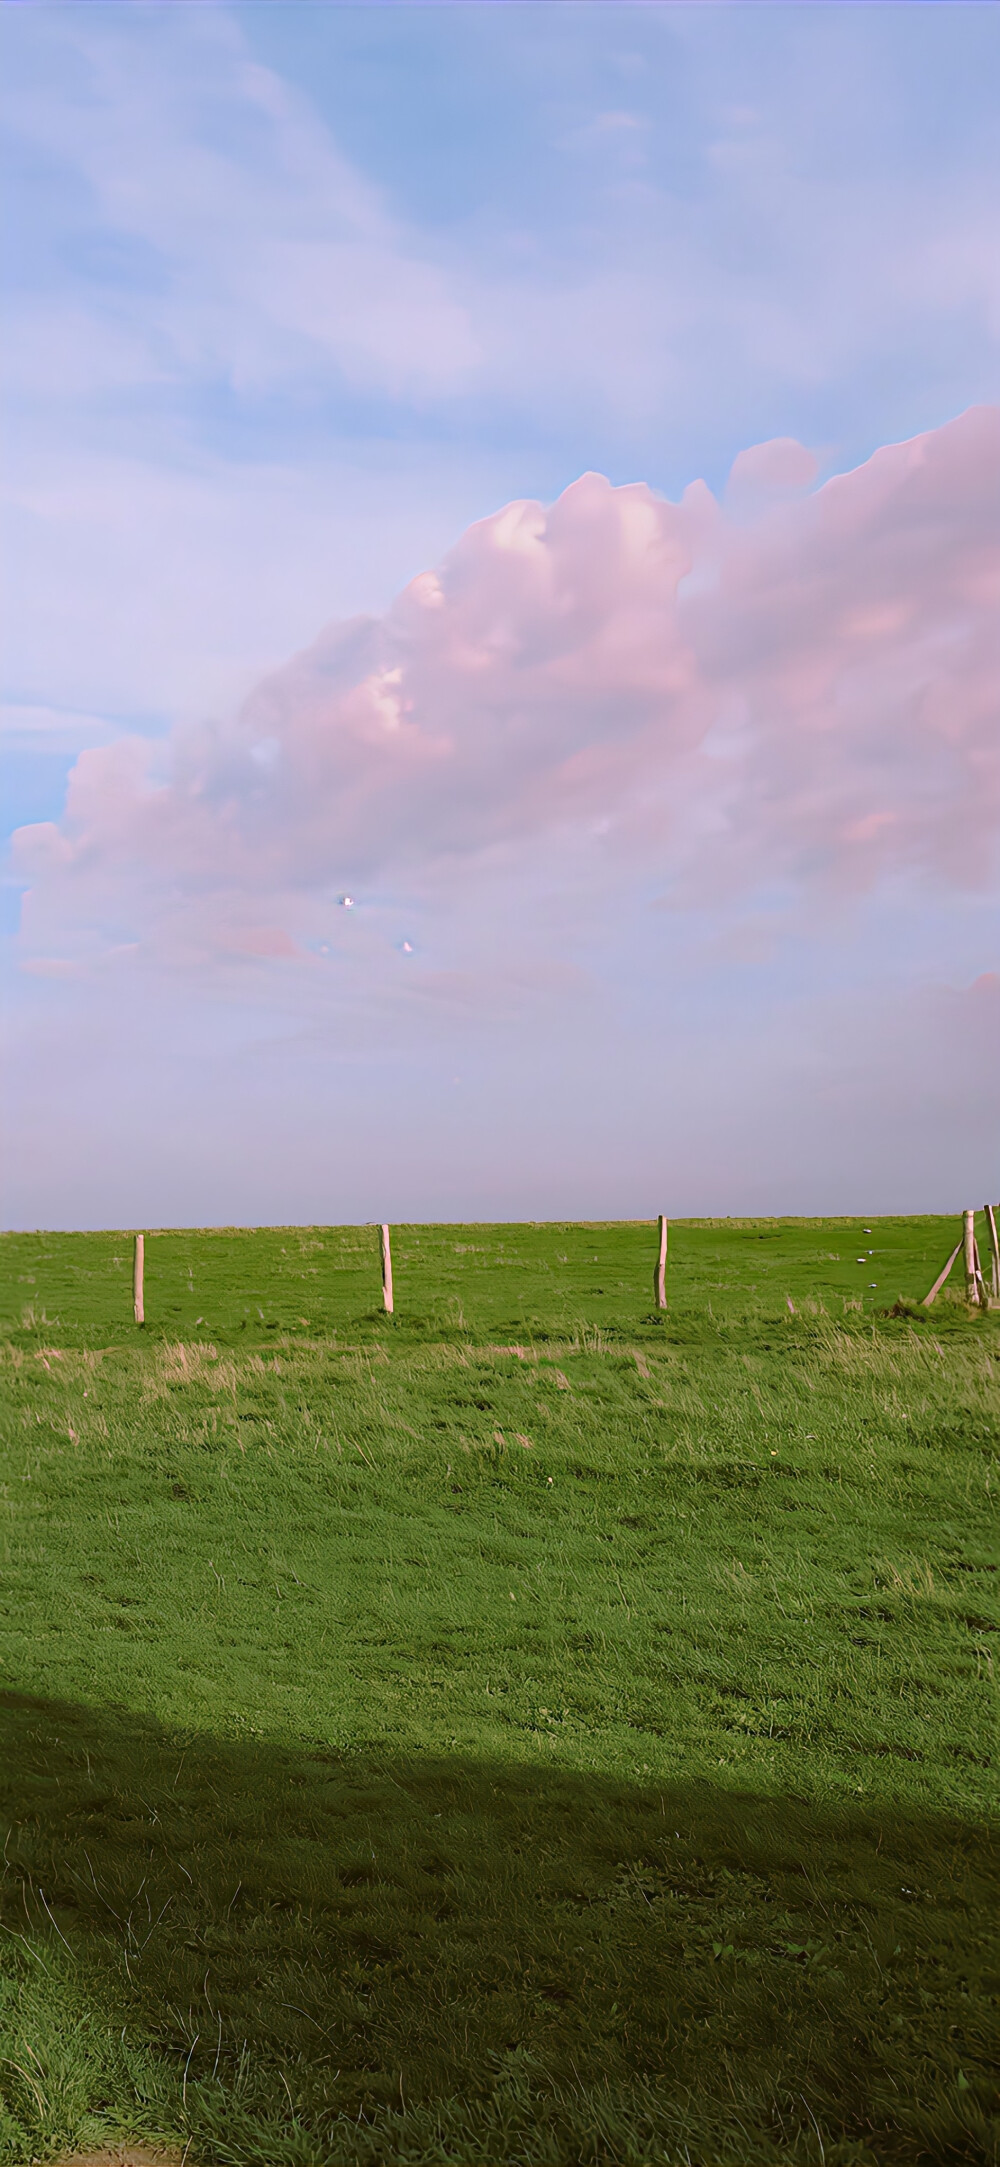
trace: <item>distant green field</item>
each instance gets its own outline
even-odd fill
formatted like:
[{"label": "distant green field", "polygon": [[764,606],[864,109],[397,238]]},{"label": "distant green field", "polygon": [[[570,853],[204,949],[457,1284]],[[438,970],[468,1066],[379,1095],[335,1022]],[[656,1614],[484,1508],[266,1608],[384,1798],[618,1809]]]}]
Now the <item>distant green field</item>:
[{"label": "distant green field", "polygon": [[146,1235],[146,1330],[132,1325],[130,1235],[3,1236],[0,1812],[0,2161],[19,2167],[116,2135],[169,2140],[193,2167],[335,2167],[335,2163],[826,2163],[997,2162],[997,1544],[1000,1312],[970,1311],[958,1280],[929,1312],[917,1308],[958,1234],[952,1220],[681,1223],[672,1228],[666,1314],[652,1309],[653,1228],[632,1224],[394,1228],[396,1316],[383,1316],[373,1228]]},{"label": "distant green field", "polygon": [[[563,1334],[581,1322],[631,1329],[651,1308],[654,1231],[647,1223],[399,1227],[392,1234],[397,1329]],[[146,1233],[146,1331],[254,1343],[277,1331],[355,1337],[382,1318],[377,1234],[371,1227]],[[786,1299],[823,1302],[835,1318],[854,1305],[871,1315],[901,1296],[922,1299],[961,1231],[954,1219],[922,1219],[675,1222],[670,1231],[669,1285],[672,1310],[723,1318],[770,1311]],[[1,1236],[0,1331],[40,1331],[57,1345],[101,1345],[132,1340],[131,1233]],[[949,1286],[961,1290],[958,1267]]]}]

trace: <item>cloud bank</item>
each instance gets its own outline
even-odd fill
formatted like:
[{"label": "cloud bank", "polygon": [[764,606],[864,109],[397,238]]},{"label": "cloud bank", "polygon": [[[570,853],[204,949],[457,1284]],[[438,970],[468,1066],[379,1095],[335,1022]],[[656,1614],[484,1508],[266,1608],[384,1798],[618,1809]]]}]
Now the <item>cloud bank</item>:
[{"label": "cloud bank", "polygon": [[584,475],[551,506],[517,502],[469,529],[439,567],[414,579],[383,616],[338,624],[260,685],[227,723],[176,730],[165,746],[132,738],[83,752],[72,774],[64,820],[19,831],[14,858],[31,882],[24,935],[38,962],[65,927],[97,953],[111,915],[110,948],[142,943],[169,957],[173,928],[184,952],[296,956],[316,910],[344,891],[460,899],[471,882],[515,861],[534,882],[583,853],[604,889],[631,888],[676,907],[779,891],[821,910],[896,875],[954,890],[986,889],[995,873],[1000,806],[1000,409],[978,408],[808,492],[813,469],[806,450],[783,439],[739,455],[728,509],[696,481],[674,505],[640,484],[615,488],[597,474]]},{"label": "cloud bank", "polygon": [[1000,777],[1000,411],[980,407],[816,488],[809,453],[785,439],[741,453],[722,502],[696,481],[678,503],[586,473],[550,506],[519,501],[469,528],[437,567],[412,579],[384,614],[334,624],[222,721],[90,747],[75,762],[63,818],[18,831],[13,860],[25,882],[9,1120],[23,1147],[5,1207],[11,1224],[639,1214],[651,1212],[953,1208],[996,1183]]}]

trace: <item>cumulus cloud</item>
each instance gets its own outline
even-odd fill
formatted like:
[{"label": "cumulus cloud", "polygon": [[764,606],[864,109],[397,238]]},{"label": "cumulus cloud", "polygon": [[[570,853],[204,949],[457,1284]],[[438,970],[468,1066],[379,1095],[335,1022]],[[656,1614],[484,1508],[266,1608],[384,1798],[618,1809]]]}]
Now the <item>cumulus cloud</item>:
[{"label": "cumulus cloud", "polygon": [[978,408],[802,495],[811,455],[786,439],[745,452],[736,466],[764,494],[753,519],[731,517],[698,482],[676,504],[588,473],[549,507],[519,501],[471,527],[437,569],[415,578],[383,616],[333,625],[306,651],[263,681],[227,724],[177,730],[165,746],[134,738],[83,753],[73,772],[63,821],[19,832],[14,853],[36,889],[25,923],[47,941],[58,922],[113,921],[116,941],[184,924],[187,943],[271,957],[294,953],[313,898],[328,900],[338,886],[430,893],[455,903],[468,883],[514,861],[536,885],[582,851],[609,882],[679,902],[781,889],[821,901],[903,874],[968,890],[990,880],[1000,819],[998,700],[1000,409]]},{"label": "cumulus cloud", "polygon": [[815,481],[819,470],[819,463],[814,453],[792,438],[778,438],[743,450],[737,456],[730,471],[725,494],[726,509],[741,507],[758,512],[768,501],[799,493]]}]

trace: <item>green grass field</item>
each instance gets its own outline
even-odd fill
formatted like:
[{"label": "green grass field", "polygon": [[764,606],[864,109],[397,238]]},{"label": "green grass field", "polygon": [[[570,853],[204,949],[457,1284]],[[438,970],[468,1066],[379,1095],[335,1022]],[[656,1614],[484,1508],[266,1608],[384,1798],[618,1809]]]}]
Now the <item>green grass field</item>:
[{"label": "green grass field", "polygon": [[0,1954],[0,2160],[14,2167],[116,2134],[171,2140],[192,2166],[399,2162],[890,2163],[998,2160],[995,1690],[1000,1314],[969,1311],[959,1288],[916,1310],[955,1238],[951,1221],[681,1223],[672,1229],[666,1315],[652,1311],[649,1225],[394,1229],[397,1316],[381,1315],[374,1230],[321,1228],[147,1236],[145,1332],[131,1325],[131,1240],[124,1235],[3,1236],[2,1883]]}]

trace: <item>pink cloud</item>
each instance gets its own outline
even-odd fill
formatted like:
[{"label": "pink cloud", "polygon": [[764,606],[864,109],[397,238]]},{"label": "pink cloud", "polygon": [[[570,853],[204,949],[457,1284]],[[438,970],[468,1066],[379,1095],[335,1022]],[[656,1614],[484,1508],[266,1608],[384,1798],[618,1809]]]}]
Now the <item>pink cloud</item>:
[{"label": "pink cloud", "polygon": [[778,438],[746,449],[737,455],[730,472],[726,490],[727,504],[746,496],[751,502],[801,491],[815,481],[818,471],[818,461],[812,452],[792,438]]},{"label": "pink cloud", "polygon": [[437,570],[416,577],[382,618],[339,623],[258,687],[231,724],[177,732],[165,748],[127,740],[80,756],[60,828],[22,830],[16,850],[36,879],[36,926],[76,906],[155,918],[179,909],[227,928],[221,945],[272,956],[295,951],[281,897],[326,893],[334,885],[453,877],[513,846],[543,871],[559,842],[594,834],[623,869],[674,882],[677,894],[740,894],[777,879],[844,893],[900,870],[966,887],[988,879],[1000,820],[998,698],[1000,409],[980,408],[789,501],[812,474],[811,455],[785,439],[741,455],[733,472],[762,491],[754,519],[734,521],[698,482],[674,505],[640,484],[614,488],[598,474],[585,474],[551,506],[517,502],[469,529]]}]

